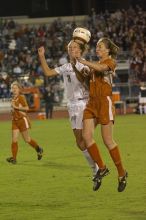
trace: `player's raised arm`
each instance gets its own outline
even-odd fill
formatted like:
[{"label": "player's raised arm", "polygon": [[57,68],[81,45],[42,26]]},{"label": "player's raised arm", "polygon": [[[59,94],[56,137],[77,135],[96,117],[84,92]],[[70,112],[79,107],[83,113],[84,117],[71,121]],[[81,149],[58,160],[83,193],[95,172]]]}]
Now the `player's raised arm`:
[{"label": "player's raised arm", "polygon": [[45,75],[48,76],[54,76],[58,74],[54,69],[50,69],[46,61],[45,56],[45,50],[43,46],[39,48],[38,51],[39,58],[41,65],[42,68]]},{"label": "player's raised arm", "polygon": [[87,66],[92,69],[94,69],[95,71],[102,72],[100,71],[105,71],[109,70],[109,67],[105,64],[101,64],[97,62],[88,61],[84,59],[78,58],[78,61],[83,64]]}]

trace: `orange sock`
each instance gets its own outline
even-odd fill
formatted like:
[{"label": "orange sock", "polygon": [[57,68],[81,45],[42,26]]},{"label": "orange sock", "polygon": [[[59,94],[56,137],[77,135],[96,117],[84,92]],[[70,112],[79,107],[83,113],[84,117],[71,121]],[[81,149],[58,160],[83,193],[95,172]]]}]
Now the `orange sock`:
[{"label": "orange sock", "polygon": [[37,143],[32,139],[31,138],[30,142],[27,143],[32,146],[34,149],[35,147],[36,152],[37,151],[39,147]]},{"label": "orange sock", "polygon": [[16,160],[18,149],[18,143],[16,142],[12,142],[11,147],[12,155],[14,160]]},{"label": "orange sock", "polygon": [[125,171],[123,167],[123,164],[122,163],[120,154],[118,146],[114,147],[113,149],[109,150],[111,156],[113,161],[115,164],[117,168],[119,176],[121,177],[125,175]]},{"label": "orange sock", "polygon": [[102,159],[97,145],[95,144],[97,143],[93,143],[89,148],[87,148],[88,151],[94,161],[96,162],[100,169],[104,169],[105,167],[105,165]]}]

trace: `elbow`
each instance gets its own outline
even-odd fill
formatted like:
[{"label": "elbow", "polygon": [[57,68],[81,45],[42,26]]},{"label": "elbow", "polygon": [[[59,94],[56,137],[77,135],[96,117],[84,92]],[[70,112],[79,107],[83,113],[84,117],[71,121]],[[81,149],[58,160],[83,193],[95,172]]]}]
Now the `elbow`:
[{"label": "elbow", "polygon": [[47,71],[43,71],[44,75],[48,77],[50,76],[49,72]]},{"label": "elbow", "polygon": [[96,67],[93,69],[98,72],[102,72],[103,71],[102,68]]}]

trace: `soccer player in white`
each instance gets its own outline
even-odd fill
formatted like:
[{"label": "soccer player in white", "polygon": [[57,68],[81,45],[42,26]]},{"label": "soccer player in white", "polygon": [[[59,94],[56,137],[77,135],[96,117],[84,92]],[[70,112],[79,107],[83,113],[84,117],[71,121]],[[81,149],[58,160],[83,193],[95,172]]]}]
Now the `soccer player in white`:
[{"label": "soccer player in white", "polygon": [[75,136],[77,145],[84,155],[93,171],[93,177],[97,172],[98,168],[97,166],[90,156],[85,146],[82,135],[82,122],[83,112],[85,107],[88,100],[88,95],[89,95],[88,91],[84,86],[78,79],[74,70],[73,65],[74,65],[77,70],[82,71],[87,68],[82,64],[77,61],[76,62],[76,57],[82,56],[82,55],[85,50],[85,44],[80,43],[80,42],[73,39],[68,45],[68,53],[70,60],[70,62],[63,65],[59,67],[53,68],[55,69],[50,69],[46,61],[45,56],[45,50],[43,46],[38,49],[38,53],[42,68],[46,76],[54,76],[58,74],[62,75],[63,76],[65,88],[67,96],[67,105],[72,128],[74,135]]}]

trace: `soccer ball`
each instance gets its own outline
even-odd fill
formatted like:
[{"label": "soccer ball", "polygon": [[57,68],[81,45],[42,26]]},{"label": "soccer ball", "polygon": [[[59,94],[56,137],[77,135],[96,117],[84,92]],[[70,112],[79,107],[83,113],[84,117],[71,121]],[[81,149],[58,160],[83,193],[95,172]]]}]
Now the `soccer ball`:
[{"label": "soccer ball", "polygon": [[73,31],[73,39],[78,39],[84,42],[84,43],[88,43],[90,41],[91,35],[90,31],[84,28],[79,27],[77,28]]}]

